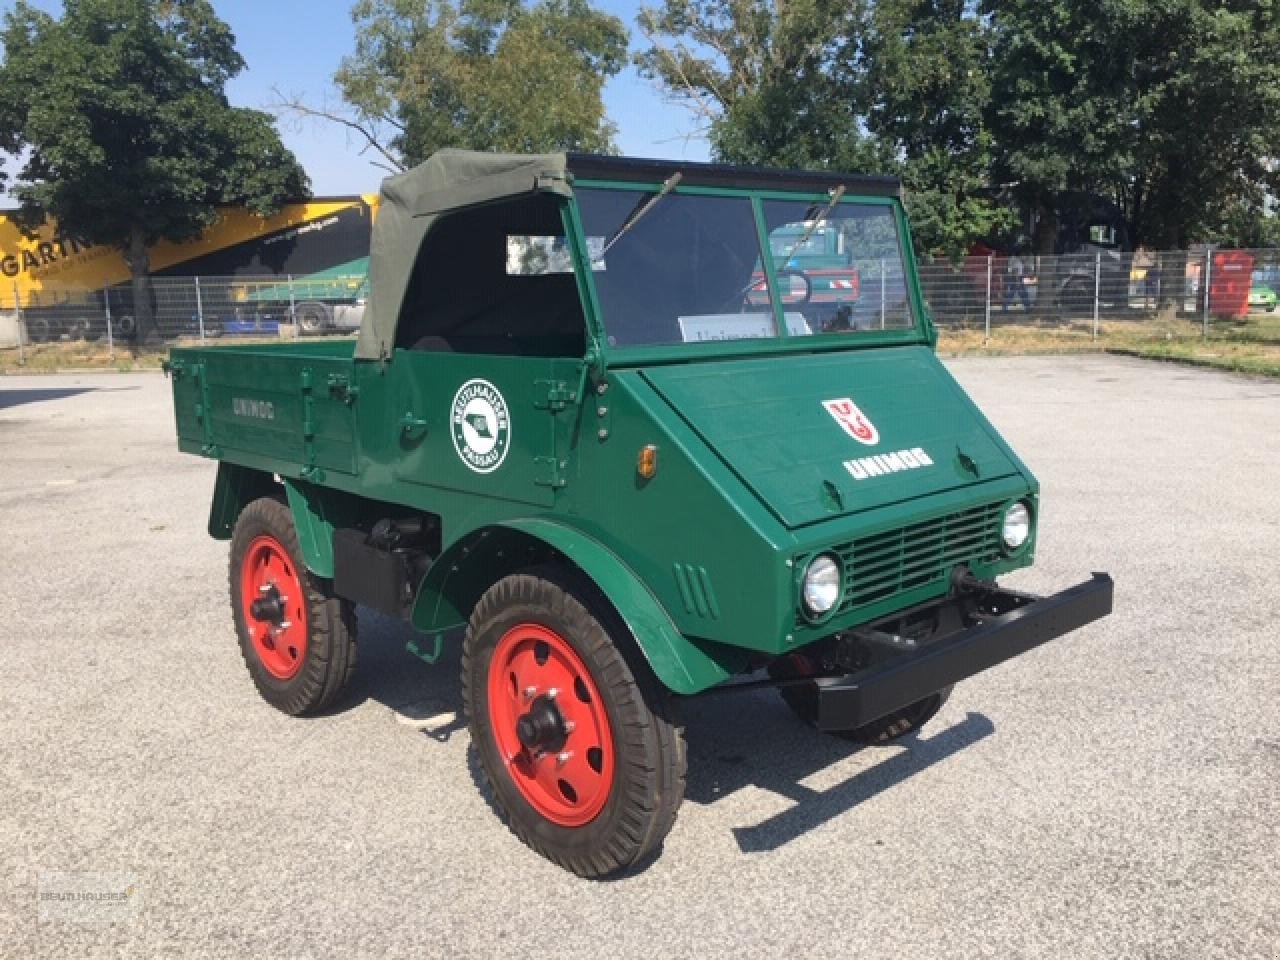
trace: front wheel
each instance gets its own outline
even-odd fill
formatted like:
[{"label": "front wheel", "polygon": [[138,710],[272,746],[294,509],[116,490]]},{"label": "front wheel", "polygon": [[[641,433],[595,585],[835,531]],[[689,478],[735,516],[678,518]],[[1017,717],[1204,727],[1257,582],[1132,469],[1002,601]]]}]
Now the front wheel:
[{"label": "front wheel", "polygon": [[520,840],[552,861],[586,878],[604,877],[635,865],[658,848],[671,828],[683,796],[686,761],[681,730],[669,714],[668,699],[644,663],[633,655],[632,638],[618,616],[590,582],[558,568],[540,568],[504,578],[486,592],[472,614],[463,649],[462,670],[464,702],[479,770],[495,810]]}]

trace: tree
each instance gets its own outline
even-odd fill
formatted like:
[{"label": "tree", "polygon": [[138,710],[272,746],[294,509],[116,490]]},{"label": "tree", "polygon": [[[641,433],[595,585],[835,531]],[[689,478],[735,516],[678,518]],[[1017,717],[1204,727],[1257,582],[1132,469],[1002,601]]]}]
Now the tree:
[{"label": "tree", "polygon": [[779,166],[896,173],[904,178],[917,246],[923,252],[941,250],[956,257],[1008,217],[980,191],[987,183],[992,141],[984,126],[989,55],[984,24],[965,0],[801,0],[787,3],[729,0],[667,0],[660,9],[642,9],[638,23],[651,46],[638,57],[639,68],[696,115],[717,159]]},{"label": "tree", "polygon": [[1012,224],[1012,212],[994,200],[989,188],[994,142],[984,120],[990,99],[991,54],[987,24],[979,17],[974,0],[881,0],[875,4],[864,37],[861,64],[869,107],[865,126],[897,156],[915,232],[922,253],[941,252],[958,259],[978,240]]},{"label": "tree", "polygon": [[606,118],[602,94],[604,83],[626,64],[627,31],[619,19],[591,8],[587,0],[540,0],[528,6],[519,0],[359,0],[351,13],[357,28],[356,51],[344,60],[334,79],[352,115],[314,108],[296,99],[289,105],[301,111],[339,121],[356,131],[391,171],[413,166],[444,146],[523,153],[572,149],[611,151],[615,129]]},{"label": "tree", "polygon": [[[1273,3],[1225,0],[986,0],[995,50],[989,123],[998,143],[997,177],[1018,184],[1025,200],[1045,210],[1053,193],[1066,188],[1111,195],[1124,212],[1132,241],[1157,248],[1186,247],[1241,210],[1260,207],[1264,193],[1276,193],[1280,180],[1268,159],[1280,155],[1280,128],[1275,121],[1280,103],[1280,10]],[[1053,243],[1053,217],[1042,215],[1037,247],[1047,251]]]},{"label": "tree", "polygon": [[137,340],[144,340],[155,330],[150,292],[148,247],[161,239],[177,242],[192,239],[218,219],[218,204],[244,204],[262,216],[274,213],[285,201],[306,196],[310,187],[303,169],[281,142],[270,115],[229,105],[224,85],[245,67],[230,30],[215,14],[208,0],[65,0],[62,19],[56,19],[19,0],[3,24],[4,59],[0,71],[0,148],[25,158],[13,192],[21,202],[20,221],[31,227],[53,217],[68,236],[121,249],[131,269]]},{"label": "tree", "polygon": [[662,7],[641,9],[637,22],[650,47],[636,58],[642,74],[657,81],[671,100],[691,110],[716,159],[735,163],[871,171],[893,167],[894,160],[861,125],[867,106],[864,87],[858,82],[858,43],[868,18],[869,4],[863,0],[799,0],[783,4],[757,0],[666,0]]}]

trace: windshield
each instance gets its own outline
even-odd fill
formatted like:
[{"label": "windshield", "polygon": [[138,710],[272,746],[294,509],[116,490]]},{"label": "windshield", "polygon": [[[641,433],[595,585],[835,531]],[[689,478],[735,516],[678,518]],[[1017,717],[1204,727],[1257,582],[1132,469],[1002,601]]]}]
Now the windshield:
[{"label": "windshield", "polygon": [[[610,346],[633,346],[773,338],[779,335],[750,196],[714,196],[671,192],[651,203],[660,191],[580,188],[575,191],[589,249],[598,301]],[[763,202],[770,262],[776,276],[782,316],[789,336],[910,328],[913,324],[896,222],[889,205],[769,200]],[[647,211],[622,233],[618,229],[648,204]],[[615,238],[600,257],[603,238]]]}]

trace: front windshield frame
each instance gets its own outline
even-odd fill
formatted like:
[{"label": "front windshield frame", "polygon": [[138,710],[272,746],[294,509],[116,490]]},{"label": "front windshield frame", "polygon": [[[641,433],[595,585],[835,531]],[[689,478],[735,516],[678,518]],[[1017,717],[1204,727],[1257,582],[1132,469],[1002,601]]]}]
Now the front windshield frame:
[{"label": "front windshield frame", "polygon": [[[764,201],[790,201],[824,205],[831,201],[831,193],[823,192],[696,186],[679,186],[671,193],[697,196],[748,198],[753,212],[775,327],[770,337],[729,340],[639,345],[608,345],[608,320],[603,314],[586,251],[587,242],[576,194],[567,200],[565,214],[579,282],[592,335],[599,352],[615,362],[656,362],[712,356],[739,356],[767,353],[863,348],[877,346],[930,343],[926,310],[920,291],[914,258],[907,253],[911,248],[910,228],[898,197],[850,194],[842,196],[837,205],[883,206],[891,210],[908,290],[908,304],[911,316],[911,325],[880,330],[824,332],[796,335],[788,332],[775,259],[768,238],[763,207]],[[583,179],[574,182],[574,188],[656,192],[662,189],[662,183]]]}]

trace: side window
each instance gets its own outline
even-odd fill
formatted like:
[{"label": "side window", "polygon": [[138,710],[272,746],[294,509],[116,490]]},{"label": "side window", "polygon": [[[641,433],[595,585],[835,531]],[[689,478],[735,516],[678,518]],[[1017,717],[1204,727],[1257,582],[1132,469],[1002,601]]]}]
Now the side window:
[{"label": "side window", "polygon": [[512,355],[581,357],[585,352],[585,323],[571,261],[565,242],[558,198],[548,195],[533,196],[470,208],[447,215],[436,223],[420,249],[397,327],[396,347],[428,351]]}]

